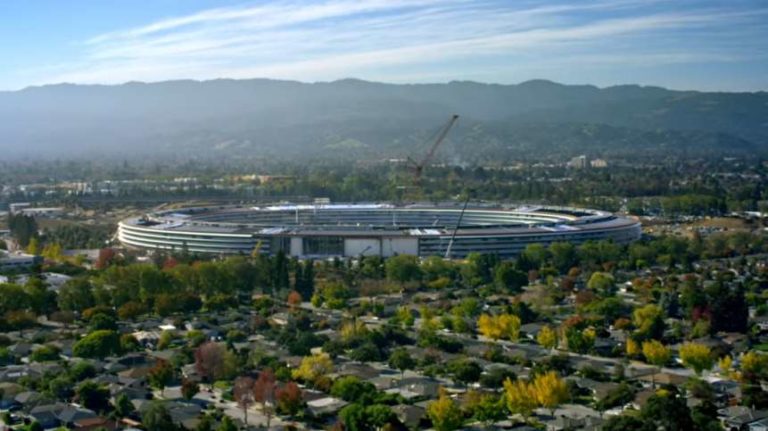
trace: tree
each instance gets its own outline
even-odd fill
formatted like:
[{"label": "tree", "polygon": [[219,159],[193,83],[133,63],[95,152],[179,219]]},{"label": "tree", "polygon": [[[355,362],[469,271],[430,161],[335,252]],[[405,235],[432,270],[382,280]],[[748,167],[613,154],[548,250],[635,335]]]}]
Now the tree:
[{"label": "tree", "polygon": [[369,404],[373,402],[377,392],[375,386],[369,382],[365,382],[354,376],[345,376],[337,379],[333,384],[330,391],[331,395],[349,402],[356,402],[362,404]]},{"label": "tree", "polygon": [[397,369],[401,371],[401,377],[405,376],[404,375],[404,371],[413,368],[416,364],[415,360],[411,356],[405,348],[400,347],[394,350],[390,356],[388,363],[390,367]]},{"label": "tree", "polygon": [[696,429],[692,420],[689,408],[686,403],[686,398],[680,395],[675,387],[667,387],[658,391],[654,395],[650,397],[641,411],[641,417],[649,429],[658,430],[656,429],[687,431],[693,431]]},{"label": "tree", "polygon": [[438,399],[431,402],[427,405],[426,412],[432,423],[434,428],[438,431],[451,431],[460,428],[464,422],[462,413],[456,402],[449,397],[447,391],[441,388]]},{"label": "tree", "polygon": [[660,307],[654,304],[649,304],[635,310],[633,313],[633,323],[636,329],[637,336],[641,339],[649,339],[647,338],[659,339],[663,334],[664,328],[663,313]]},{"label": "tree", "polygon": [[520,379],[513,381],[508,379],[504,381],[504,399],[508,410],[513,414],[519,414],[526,418],[533,412],[537,405],[536,397],[532,385],[525,381]]},{"label": "tree", "polygon": [[603,272],[594,272],[587,283],[587,288],[598,293],[603,296],[612,296],[615,292],[615,284],[613,276],[611,274]]},{"label": "tree", "polygon": [[46,345],[40,347],[36,349],[30,354],[29,358],[31,361],[38,362],[55,361],[60,359],[60,349],[52,345]]},{"label": "tree", "polygon": [[92,292],[92,287],[89,281],[84,278],[74,278],[66,282],[59,291],[58,298],[58,305],[62,310],[80,312],[95,305],[95,301]]},{"label": "tree", "polygon": [[[648,363],[656,366],[657,367],[661,367],[669,361],[671,355],[669,349],[664,346],[663,344],[656,340],[651,340],[642,342],[642,351]],[[655,387],[655,372],[652,378],[652,386]]]},{"label": "tree", "polygon": [[588,352],[594,345],[596,334],[593,328],[580,329],[576,327],[567,327],[565,330],[565,339],[569,350],[577,353],[584,354]]},{"label": "tree", "polygon": [[22,247],[27,247],[32,239],[38,237],[38,227],[34,217],[28,216],[24,214],[13,214],[8,217],[8,226],[11,234]]},{"label": "tree", "polygon": [[135,301],[129,301],[119,307],[117,312],[120,319],[127,320],[131,320],[147,312],[146,307],[142,303]]},{"label": "tree", "polygon": [[119,395],[115,400],[114,407],[116,416],[119,418],[124,418],[128,417],[136,411],[129,397],[124,393]]},{"label": "tree", "polygon": [[602,428],[603,431],[653,431],[654,428],[646,426],[646,424],[640,419],[633,416],[625,415],[621,415],[617,416],[613,416],[606,421]]},{"label": "tree", "polygon": [[343,423],[345,431],[367,431],[366,422],[365,408],[361,405],[357,403],[353,403],[346,406],[340,411],[338,416],[340,421]]},{"label": "tree", "polygon": [[184,379],[181,385],[181,393],[183,398],[187,400],[191,400],[199,393],[200,387],[198,383],[192,380]]},{"label": "tree", "polygon": [[103,358],[120,352],[120,340],[119,335],[116,331],[100,330],[89,334],[75,343],[73,347],[73,355],[77,357],[90,358]]},{"label": "tree", "polygon": [[466,359],[460,359],[450,363],[448,368],[456,380],[465,384],[466,385],[470,383],[478,381],[482,373],[482,369],[476,362]]},{"label": "tree", "polygon": [[707,346],[701,344],[689,342],[684,344],[680,348],[680,358],[685,366],[694,370],[697,375],[701,375],[704,370],[708,370],[712,368],[714,364],[714,359],[710,350]]},{"label": "tree", "polygon": [[286,301],[293,311],[294,310],[296,309],[298,305],[300,305],[302,301],[302,296],[298,293],[299,292],[295,290],[290,292],[288,296]]},{"label": "tree", "polygon": [[482,423],[488,429],[495,422],[504,419],[507,415],[505,414],[501,399],[495,395],[487,394],[479,394],[479,397],[476,402],[471,403],[468,409],[472,413],[472,418]]},{"label": "tree", "polygon": [[235,379],[233,389],[233,396],[239,407],[243,410],[244,418],[244,422],[247,429],[248,423],[248,409],[254,402],[254,390],[255,380],[247,376],[242,376]]},{"label": "tree", "polygon": [[195,351],[195,364],[197,372],[204,378],[212,382],[226,377],[235,371],[234,356],[229,352],[223,344],[212,342],[206,342],[198,347]]},{"label": "tree", "polygon": [[37,237],[32,237],[29,241],[28,245],[27,245],[25,250],[27,254],[36,255],[40,254],[40,250],[39,241]]},{"label": "tree", "polygon": [[565,273],[572,267],[576,265],[577,261],[577,256],[575,247],[570,242],[556,242],[551,244],[548,249],[552,259],[552,264],[557,268],[560,273]]},{"label": "tree", "polygon": [[303,405],[303,397],[302,392],[298,385],[294,382],[288,382],[278,389],[275,394],[277,402],[278,411],[289,416],[293,416],[297,414]]},{"label": "tree", "polygon": [[217,428],[217,431],[238,431],[238,427],[237,426],[232,419],[228,416],[224,415],[222,418],[221,422]]},{"label": "tree", "polygon": [[388,258],[385,262],[385,270],[387,278],[395,282],[404,283],[412,281],[420,281],[423,275],[419,264],[418,257],[411,255],[399,255]]},{"label": "tree", "polygon": [[259,377],[255,382],[253,388],[254,400],[261,404],[262,413],[267,419],[267,428],[269,428],[273,411],[272,410],[275,403],[276,389],[277,391],[276,379],[275,375],[271,368],[265,368],[259,373]]},{"label": "tree", "polygon": [[333,371],[333,363],[329,355],[325,353],[322,353],[304,357],[300,365],[297,369],[293,370],[292,375],[294,379],[298,379],[312,383],[316,383],[318,379],[325,376]]},{"label": "tree", "polygon": [[517,269],[512,262],[502,262],[495,268],[494,275],[494,280],[497,288],[502,289],[508,293],[513,294],[520,293],[523,287],[528,284],[528,277],[526,273]]},{"label": "tree", "polygon": [[156,401],[151,403],[147,410],[142,415],[142,424],[147,430],[160,431],[176,431],[178,430],[173,421],[165,405],[161,402]]},{"label": "tree", "polygon": [[554,349],[557,345],[558,340],[556,331],[549,326],[544,326],[537,335],[537,342],[543,347],[549,349]]},{"label": "tree", "polygon": [[93,382],[87,381],[78,386],[75,392],[75,397],[80,404],[87,408],[101,412],[108,410],[110,406],[109,401],[110,393],[108,388],[100,386]]},{"label": "tree", "polygon": [[151,386],[161,391],[161,397],[164,393],[165,387],[172,382],[175,376],[175,371],[170,362],[160,359],[156,363],[149,371],[148,375],[148,379]]},{"label": "tree", "polygon": [[482,314],[478,319],[477,326],[479,331],[482,335],[495,341],[501,338],[512,340],[518,340],[521,323],[520,318],[514,315],[505,313],[496,316],[492,316],[487,314]]},{"label": "tree", "polygon": [[105,330],[109,330],[114,331],[118,330],[117,323],[114,318],[104,313],[96,313],[89,321],[89,327],[90,331]]},{"label": "tree", "polygon": [[533,391],[537,403],[541,406],[549,409],[554,416],[554,411],[557,406],[568,399],[569,395],[566,382],[562,379],[553,370],[546,373],[537,375],[532,382]]}]

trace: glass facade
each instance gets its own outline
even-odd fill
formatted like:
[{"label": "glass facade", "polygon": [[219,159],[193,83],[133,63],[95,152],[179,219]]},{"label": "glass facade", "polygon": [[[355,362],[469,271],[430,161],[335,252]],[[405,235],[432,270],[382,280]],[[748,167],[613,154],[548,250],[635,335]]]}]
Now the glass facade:
[{"label": "glass facade", "polygon": [[321,236],[319,237],[307,237],[303,238],[303,254],[312,256],[316,255],[325,256],[344,256],[344,238],[339,236]]}]

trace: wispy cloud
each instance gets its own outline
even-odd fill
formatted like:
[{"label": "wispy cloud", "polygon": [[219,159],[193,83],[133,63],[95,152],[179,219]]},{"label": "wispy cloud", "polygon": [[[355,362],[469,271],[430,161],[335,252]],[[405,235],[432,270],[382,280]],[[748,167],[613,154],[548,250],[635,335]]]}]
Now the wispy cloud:
[{"label": "wispy cloud", "polygon": [[[81,44],[83,55],[75,62],[52,69],[41,81],[114,83],[135,80],[193,79],[264,77],[323,80],[354,76],[395,81],[397,77],[463,79],[469,70],[525,67],[517,57],[546,64],[560,63],[564,65],[588,67],[615,66],[630,57],[643,64],[660,64],[739,61],[749,52],[719,52],[716,46],[703,46],[685,35],[702,29],[740,29],[761,23],[755,14],[766,12],[727,7],[679,8],[680,2],[629,0],[557,3],[542,0],[522,2],[491,0],[330,0],[319,3],[307,1],[272,1],[250,6],[212,9],[93,36]],[[620,52],[628,45],[634,53]]]}]

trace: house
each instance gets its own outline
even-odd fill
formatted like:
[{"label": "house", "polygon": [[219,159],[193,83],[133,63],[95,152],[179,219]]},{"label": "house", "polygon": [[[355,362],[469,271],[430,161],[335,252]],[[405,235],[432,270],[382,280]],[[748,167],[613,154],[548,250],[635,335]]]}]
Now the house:
[{"label": "house", "polygon": [[41,404],[30,409],[27,415],[31,420],[37,422],[45,429],[54,428],[59,426],[62,424],[59,418],[59,413],[67,407],[66,404],[59,402],[51,402],[49,403]]},{"label": "house", "polygon": [[727,430],[735,429],[736,430],[748,429],[749,424],[768,418],[768,410],[754,410],[748,407],[742,406],[731,406],[717,410],[718,417],[723,425]]},{"label": "house", "polygon": [[438,395],[440,384],[437,380],[426,377],[409,377],[396,382],[394,387],[385,391],[387,393],[400,395],[407,399],[418,398],[422,397],[429,398],[434,398]]},{"label": "house", "polygon": [[99,431],[103,430],[112,431],[119,429],[117,422],[113,420],[104,417],[98,416],[97,417],[82,419],[76,421],[72,424],[72,428],[77,430],[86,431]]},{"label": "house", "polygon": [[680,386],[686,383],[688,379],[687,377],[681,375],[662,372],[660,373],[654,373],[648,374],[638,377],[638,380],[645,382],[647,384]]},{"label": "house", "polygon": [[530,340],[535,340],[539,333],[546,325],[546,323],[540,322],[534,322],[525,324],[520,327],[520,331],[526,335]]},{"label": "house", "polygon": [[424,428],[420,426],[422,421],[426,416],[426,411],[422,408],[417,406],[400,404],[392,407],[392,411],[400,422],[410,429],[417,429]]},{"label": "house", "polygon": [[79,421],[97,418],[98,416],[94,411],[70,405],[68,405],[59,412],[57,416],[61,424],[69,428],[73,428],[76,421]]},{"label": "house", "polygon": [[768,431],[768,418],[764,418],[751,423],[748,426],[748,431]]},{"label": "house", "polygon": [[314,399],[307,402],[307,412],[314,417],[320,417],[326,415],[331,415],[335,414],[348,404],[346,401],[333,397],[329,396],[325,397]]}]

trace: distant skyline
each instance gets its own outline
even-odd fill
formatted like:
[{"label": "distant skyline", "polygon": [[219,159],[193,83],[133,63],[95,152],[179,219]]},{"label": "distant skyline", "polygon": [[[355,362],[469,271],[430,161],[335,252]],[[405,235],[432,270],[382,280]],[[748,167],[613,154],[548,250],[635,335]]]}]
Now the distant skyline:
[{"label": "distant skyline", "polygon": [[331,0],[327,1],[135,0],[11,0],[0,2],[0,90],[15,90],[30,86],[65,82],[112,84],[134,81],[152,82],[178,79],[255,78],[289,79],[310,82],[353,78],[396,83],[442,82],[464,80],[509,84],[535,79],[545,79],[568,84],[592,84],[600,86],[636,84],[709,91],[768,91],[768,0],[613,0],[591,1],[500,0]]}]

